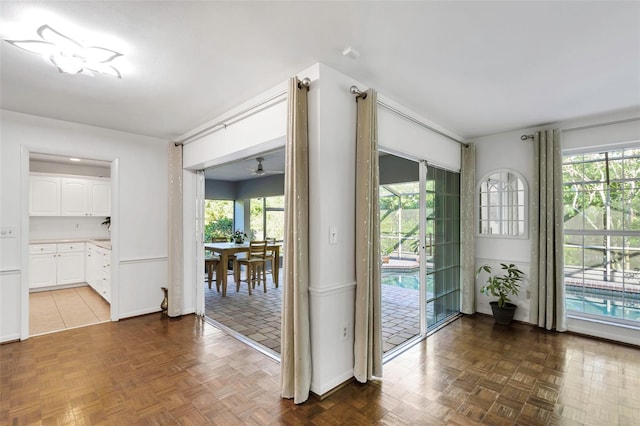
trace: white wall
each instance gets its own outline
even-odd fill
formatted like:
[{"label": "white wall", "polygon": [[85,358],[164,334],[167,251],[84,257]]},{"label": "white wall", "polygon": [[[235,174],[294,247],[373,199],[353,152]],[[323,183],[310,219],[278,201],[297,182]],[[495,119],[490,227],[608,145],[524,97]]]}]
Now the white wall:
[{"label": "white wall", "polygon": [[29,233],[29,240],[36,240],[65,239],[84,238],[110,238],[110,232],[106,225],[101,225],[106,217],[75,217],[61,216],[57,217],[35,216],[30,218],[29,223],[30,228]]},{"label": "white wall", "polygon": [[[309,106],[310,240],[310,313],[313,368],[311,391],[322,395],[353,376],[353,344],[355,285],[355,201],[355,150],[356,108],[355,97],[348,91],[352,84],[364,89],[360,83],[323,64],[317,64],[297,74],[313,80],[308,94]],[[286,103],[274,101],[273,105],[227,127],[186,145],[184,149],[185,167],[194,170],[251,156],[283,145],[286,128]],[[449,169],[459,170],[460,148],[458,144],[379,109],[384,117],[380,124],[380,140],[386,147]],[[216,123],[287,88],[284,83],[211,121]],[[337,244],[329,244],[329,227],[337,229]],[[387,99],[384,101],[416,118],[427,121]],[[185,197],[185,211],[192,210],[193,201]],[[185,264],[195,264],[194,260],[189,260],[185,252]],[[345,326],[349,332],[345,339],[342,332]],[[185,193],[190,182],[185,178]],[[184,136],[200,131],[195,129]]]},{"label": "white wall", "polygon": [[[476,187],[478,181],[492,171],[498,169],[509,169],[517,171],[526,181],[527,189],[531,186],[533,175],[533,147],[531,141],[520,141],[520,135],[534,133],[531,129],[513,131],[476,139]],[[499,268],[499,263],[515,263],[528,277],[530,266],[530,252],[531,246],[528,234],[526,238],[517,238],[477,235],[476,240],[476,271],[481,265],[488,264],[494,268]],[[512,302],[518,306],[515,316],[515,320],[529,322],[530,312],[530,302],[528,298],[529,282],[525,280],[517,297],[512,297]],[[484,284],[485,275],[481,275],[476,283],[476,310],[482,313],[491,314],[489,303],[493,299],[480,293],[480,289]],[[475,202],[476,208],[478,201],[476,197]]]},{"label": "white wall", "polygon": [[[310,181],[310,262],[311,346],[313,363],[312,390],[318,394],[323,394],[353,376],[353,344],[355,285],[355,201],[355,131],[356,107],[355,98],[349,93],[349,86],[359,83],[325,65],[319,64],[319,80],[313,82],[309,94],[309,135],[310,151],[309,155]],[[337,232],[337,244],[329,245],[329,230],[333,225]],[[346,326],[348,331],[347,337],[343,338],[342,330]]]},{"label": "white wall", "polygon": [[[427,160],[427,164],[453,171],[459,171],[461,166],[461,147],[459,143],[404,118],[382,106],[378,107],[378,137],[380,148],[399,155],[416,160]],[[449,135],[458,140],[462,140],[461,137],[441,127],[424,117],[418,115],[380,94],[378,100],[409,116],[442,132]]]},{"label": "white wall", "polygon": [[[563,148],[565,152],[626,144],[632,141],[640,142],[640,121],[624,121],[633,118],[640,118],[640,111],[634,110],[585,118],[534,128],[530,128],[493,135],[475,139],[476,147],[476,171],[478,180],[493,170],[505,168],[517,171],[524,177],[530,191],[533,177],[533,148],[531,140],[521,141],[519,136],[532,134],[538,130],[554,128],[568,129],[621,120],[626,122],[615,125],[600,126],[576,130],[563,131]],[[501,262],[516,263],[529,277],[530,273],[530,260],[531,240],[529,235],[525,238],[492,237],[478,235],[476,241],[476,269],[483,264],[497,265]],[[581,333],[638,344],[640,340],[638,332],[570,318],[568,326],[569,330]],[[518,306],[515,319],[531,323],[530,314],[529,283],[526,279],[518,297],[512,299]],[[478,291],[485,284],[481,276],[476,283],[476,311],[491,314],[491,310],[488,303],[491,299]],[[477,198],[474,203],[477,209]]]},{"label": "white wall", "polygon": [[[21,299],[25,297],[24,279],[28,266],[24,244],[28,241],[28,220],[23,220],[23,207],[28,196],[22,188],[28,188],[28,160],[21,158],[23,149],[33,152],[60,155],[67,155],[106,161],[115,161],[118,165],[112,227],[117,226],[117,242],[114,277],[119,277],[119,288],[114,291],[118,298],[116,318],[157,311],[162,298],[160,287],[166,285],[167,231],[167,142],[158,139],[1,110],[1,124],[0,173],[2,177],[0,203],[0,226],[16,228],[18,236],[14,238],[0,240],[0,307],[0,340],[4,341],[24,337],[26,313],[21,310]],[[124,264],[123,271],[117,271]]]}]

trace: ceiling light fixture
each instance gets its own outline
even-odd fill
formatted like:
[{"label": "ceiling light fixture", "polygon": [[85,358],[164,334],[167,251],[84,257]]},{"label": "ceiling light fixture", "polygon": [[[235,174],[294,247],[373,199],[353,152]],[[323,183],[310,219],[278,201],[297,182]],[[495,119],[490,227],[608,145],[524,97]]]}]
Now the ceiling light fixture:
[{"label": "ceiling light fixture", "polygon": [[43,25],[36,31],[42,40],[17,40],[3,39],[8,43],[29,52],[39,54],[56,66],[61,73],[74,74],[85,73],[93,76],[92,72],[104,74],[115,77],[121,78],[120,72],[109,63],[122,54],[109,49],[95,46],[84,46],[72,39],[55,30],[48,25]]},{"label": "ceiling light fixture", "polygon": [[69,158],[69,161],[78,162],[79,162],[82,160],[78,158]]}]

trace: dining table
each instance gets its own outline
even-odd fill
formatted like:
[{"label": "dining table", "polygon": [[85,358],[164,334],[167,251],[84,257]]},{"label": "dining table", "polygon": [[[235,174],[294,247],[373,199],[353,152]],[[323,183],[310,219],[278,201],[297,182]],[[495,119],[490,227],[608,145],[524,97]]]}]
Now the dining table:
[{"label": "dining table", "polygon": [[[222,296],[226,296],[228,273],[228,261],[234,256],[239,253],[249,252],[249,242],[238,243],[232,242],[216,242],[212,243],[204,243],[204,249],[212,252],[220,257],[221,269],[220,267],[221,274]],[[272,268],[273,274],[273,280],[277,287],[279,283],[279,256],[281,243],[267,243],[267,250],[273,252],[274,258]]]}]

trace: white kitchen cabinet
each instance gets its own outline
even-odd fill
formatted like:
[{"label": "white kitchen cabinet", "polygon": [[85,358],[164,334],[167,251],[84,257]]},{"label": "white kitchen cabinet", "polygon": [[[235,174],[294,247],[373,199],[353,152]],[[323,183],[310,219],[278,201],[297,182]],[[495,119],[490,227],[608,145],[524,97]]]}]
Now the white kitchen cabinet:
[{"label": "white kitchen cabinet", "polygon": [[80,283],[85,281],[85,243],[69,243],[67,244],[57,244],[57,285],[63,285],[67,284]]},{"label": "white kitchen cabinet", "polygon": [[55,177],[46,175],[32,174],[30,178],[30,215],[35,216],[110,216],[110,179],[106,178]]},{"label": "white kitchen cabinet", "polygon": [[86,216],[87,208],[89,203],[87,199],[89,194],[88,183],[85,179],[67,178],[62,178],[60,188],[60,216]]},{"label": "white kitchen cabinet", "polygon": [[30,175],[30,192],[29,196],[30,202],[30,216],[60,216],[60,187],[61,179],[57,177],[41,175]]},{"label": "white kitchen cabinet", "polygon": [[30,288],[48,287],[52,286],[70,284],[81,283],[85,281],[84,242],[79,243],[41,244],[34,244],[30,245],[30,258],[29,260],[30,268],[29,272]]},{"label": "white kitchen cabinet", "polygon": [[108,302],[110,302],[111,286],[111,250],[98,246],[92,243],[87,243],[86,268],[87,283],[102,297]]},{"label": "white kitchen cabinet", "polygon": [[110,216],[110,180],[90,180],[88,188],[89,193],[88,202],[89,208],[87,209],[89,214],[95,216]]},{"label": "white kitchen cabinet", "polygon": [[96,247],[97,260],[96,263],[96,291],[108,302],[110,302],[111,286],[111,250],[100,247]]},{"label": "white kitchen cabinet", "polygon": [[96,259],[97,255],[95,249],[95,245],[91,243],[86,243],[85,262],[85,280],[92,288],[96,287],[97,274],[96,269]]},{"label": "white kitchen cabinet", "polygon": [[57,284],[57,256],[55,244],[41,244],[37,245],[30,245],[29,268],[29,272],[30,288],[34,288],[54,286]]},{"label": "white kitchen cabinet", "polygon": [[61,178],[61,216],[110,216],[110,181],[105,179],[90,179],[68,178]]}]

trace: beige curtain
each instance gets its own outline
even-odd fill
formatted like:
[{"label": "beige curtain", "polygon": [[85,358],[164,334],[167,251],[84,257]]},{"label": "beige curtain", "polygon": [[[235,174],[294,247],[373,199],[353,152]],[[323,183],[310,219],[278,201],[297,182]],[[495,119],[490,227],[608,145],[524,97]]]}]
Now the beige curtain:
[{"label": "beige curtain", "polygon": [[358,381],[363,383],[373,377],[382,377],[381,291],[380,264],[379,175],[377,129],[377,95],[374,89],[368,89],[366,95],[357,97],[356,164],[356,227],[355,231],[356,245],[356,293],[354,349],[354,376]]},{"label": "beige curtain", "polygon": [[549,130],[538,132],[534,135],[534,178],[530,204],[531,238],[532,243],[530,285],[532,295],[531,304],[531,321],[549,330],[566,331],[565,292],[563,280],[563,208],[562,183],[561,130]]},{"label": "beige curtain", "polygon": [[283,288],[281,336],[281,397],[286,398],[293,398],[296,404],[305,402],[309,395],[312,369],[311,362],[309,316],[309,270],[308,223],[309,211],[308,132],[307,87],[301,85],[298,79],[294,77],[289,80],[288,105],[288,122],[286,148],[285,183],[285,230],[284,281]]},{"label": "beige curtain", "polygon": [[[170,141],[168,157],[169,162],[168,227],[168,295],[169,293],[168,315],[173,317],[182,315],[183,311],[184,284],[183,275],[183,213],[182,209],[183,195],[183,187],[182,176],[183,168],[182,161],[183,149],[182,145],[177,146]],[[163,300],[159,291],[159,301]]]},{"label": "beige curtain", "polygon": [[460,235],[461,251],[460,255],[461,275],[461,312],[465,314],[471,314],[475,313],[475,251],[476,213],[475,202],[476,198],[475,145],[472,143],[462,147],[460,202],[461,206],[460,211]]}]

